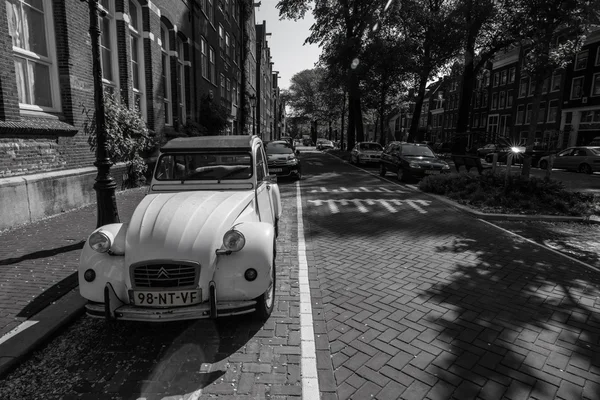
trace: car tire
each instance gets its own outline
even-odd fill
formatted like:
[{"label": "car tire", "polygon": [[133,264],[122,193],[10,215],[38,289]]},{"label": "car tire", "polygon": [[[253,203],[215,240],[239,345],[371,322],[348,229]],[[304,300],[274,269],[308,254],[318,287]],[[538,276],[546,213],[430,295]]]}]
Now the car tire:
[{"label": "car tire", "polygon": [[385,176],[387,172],[387,171],[384,165],[382,164],[380,164],[379,174],[381,177],[385,177]]},{"label": "car tire", "polygon": [[276,269],[275,262],[276,252],[274,249],[273,254],[272,277],[272,283],[263,294],[256,299],[256,309],[255,314],[258,319],[262,321],[266,321],[270,316],[274,308],[275,300],[276,274]]},{"label": "car tire", "polygon": [[406,180],[405,175],[403,168],[399,166],[397,172],[397,177],[398,181],[403,182]]},{"label": "car tire", "polygon": [[545,160],[541,160],[539,163],[540,170],[541,169],[546,170],[548,166],[548,162]]},{"label": "car tire", "polygon": [[584,163],[579,166],[579,172],[587,174],[592,174],[593,171],[592,170],[591,166],[588,164]]}]

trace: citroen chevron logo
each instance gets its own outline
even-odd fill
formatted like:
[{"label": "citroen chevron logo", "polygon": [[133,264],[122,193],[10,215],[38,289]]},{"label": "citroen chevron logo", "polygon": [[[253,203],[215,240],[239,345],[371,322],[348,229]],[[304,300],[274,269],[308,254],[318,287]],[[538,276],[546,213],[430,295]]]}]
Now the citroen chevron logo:
[{"label": "citroen chevron logo", "polygon": [[169,278],[169,274],[168,273],[164,268],[165,267],[161,267],[158,273],[157,277],[160,278],[164,278],[168,279]]}]

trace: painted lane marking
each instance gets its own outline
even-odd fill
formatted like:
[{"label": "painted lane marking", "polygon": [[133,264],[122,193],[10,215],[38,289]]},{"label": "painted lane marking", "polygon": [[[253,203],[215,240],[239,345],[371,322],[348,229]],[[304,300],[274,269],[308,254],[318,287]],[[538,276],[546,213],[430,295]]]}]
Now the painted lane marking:
[{"label": "painted lane marking", "polygon": [[334,189],[330,190],[325,187],[320,187],[317,189],[313,189],[308,192],[311,193],[329,193],[327,192],[336,193],[348,193],[346,192],[365,193],[409,193],[409,192],[402,190],[397,189],[393,190],[388,189],[384,187],[371,188],[363,187],[354,188],[350,189],[350,190],[344,187],[340,187],[339,189]]},{"label": "painted lane marking", "polygon": [[4,335],[0,338],[0,344],[4,343],[5,342],[30,327],[38,323],[38,321],[28,320],[27,320],[18,325],[18,326]]},{"label": "painted lane marking", "polygon": [[308,275],[308,265],[306,255],[306,245],[304,233],[302,205],[300,182],[296,181],[297,199],[297,222],[299,274],[300,310],[301,346],[302,400],[312,400],[320,398],[320,392],[317,372],[316,355],[316,351],[310,290]]},{"label": "painted lane marking", "polygon": [[362,213],[366,213],[370,210],[364,205],[380,205],[393,214],[398,211],[391,205],[401,206],[405,203],[421,214],[425,214],[428,212],[422,208],[431,204],[430,200],[412,199],[403,200],[397,199],[325,199],[307,200],[308,203],[315,206],[321,206],[327,204],[331,212],[335,214],[339,213],[339,209],[338,204],[345,206],[349,205],[351,203]]}]

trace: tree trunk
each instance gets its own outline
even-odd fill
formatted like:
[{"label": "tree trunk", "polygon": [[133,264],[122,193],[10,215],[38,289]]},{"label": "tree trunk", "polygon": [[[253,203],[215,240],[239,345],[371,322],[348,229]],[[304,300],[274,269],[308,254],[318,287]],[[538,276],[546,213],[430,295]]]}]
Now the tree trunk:
[{"label": "tree trunk", "polygon": [[332,138],[332,122],[330,118],[328,121],[328,138],[331,142]]},{"label": "tree trunk", "polygon": [[355,111],[353,103],[352,89],[350,89],[348,93],[348,119],[347,138],[346,136],[347,142],[347,149],[351,149],[354,147],[356,139],[355,134],[355,123],[356,123],[354,115]]},{"label": "tree trunk", "polygon": [[468,131],[469,123],[469,117],[470,105],[473,92],[473,86],[475,74],[474,66],[475,38],[470,33],[465,46],[465,62],[462,81],[460,102],[456,130],[457,133],[464,133]]},{"label": "tree trunk", "polygon": [[379,121],[380,123],[380,143],[383,147],[385,145],[386,139],[384,132],[384,125],[385,120],[384,116],[385,110],[385,104],[386,92],[385,87],[382,87],[380,101]]},{"label": "tree trunk", "polygon": [[529,177],[531,168],[532,159],[531,154],[533,150],[533,146],[535,141],[535,135],[537,127],[539,110],[541,99],[541,91],[545,77],[542,73],[538,73],[534,78],[535,79],[534,94],[528,135],[526,143],[526,150],[523,161],[521,175],[525,177]]},{"label": "tree trunk", "polygon": [[410,127],[409,132],[408,142],[414,142],[418,132],[418,128],[419,122],[421,115],[421,111],[425,94],[427,82],[429,75],[429,69],[425,70],[427,71],[422,71],[419,81],[419,85],[418,92],[416,100],[414,107],[412,119]]},{"label": "tree trunk", "polygon": [[340,140],[340,149],[343,150],[344,140],[345,117],[346,109],[346,90],[344,90],[343,95],[342,107],[341,118]]},{"label": "tree trunk", "polygon": [[312,122],[312,126],[311,139],[313,144],[316,144],[317,139],[318,135],[318,123],[316,120]]}]

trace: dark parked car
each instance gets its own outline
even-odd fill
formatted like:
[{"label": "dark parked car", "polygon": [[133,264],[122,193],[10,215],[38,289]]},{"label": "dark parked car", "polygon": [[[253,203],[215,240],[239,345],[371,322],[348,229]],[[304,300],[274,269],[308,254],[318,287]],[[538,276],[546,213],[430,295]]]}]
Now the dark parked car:
[{"label": "dark parked car", "polygon": [[477,149],[477,155],[481,158],[485,158],[486,155],[492,153],[496,152],[496,151],[498,147],[496,144],[488,144],[484,146]]},{"label": "dark parked car", "polygon": [[425,176],[451,172],[448,164],[437,156],[429,146],[422,144],[395,142],[390,142],[383,151],[380,161],[380,176],[385,176],[388,171],[395,172],[399,180],[403,181],[410,178],[415,178],[419,179]]},{"label": "dark parked car", "polygon": [[282,177],[293,177],[299,180],[302,176],[300,161],[297,156],[298,151],[294,151],[287,141],[283,140],[264,142],[267,158],[269,173]]},{"label": "dark parked car", "polygon": [[358,142],[352,150],[350,159],[351,163],[359,165],[363,163],[378,163],[380,159],[380,156],[383,150],[383,148],[379,143],[375,142]]},{"label": "dark parked car", "polygon": [[514,157],[513,158],[513,163],[518,159],[522,158],[523,154],[525,151],[525,147],[521,145],[512,144],[507,138],[499,137],[496,146],[495,150],[487,153],[484,157],[485,161],[489,163],[493,162],[493,158],[494,154],[498,153],[498,162],[506,162],[507,160],[508,154],[512,153]]}]

